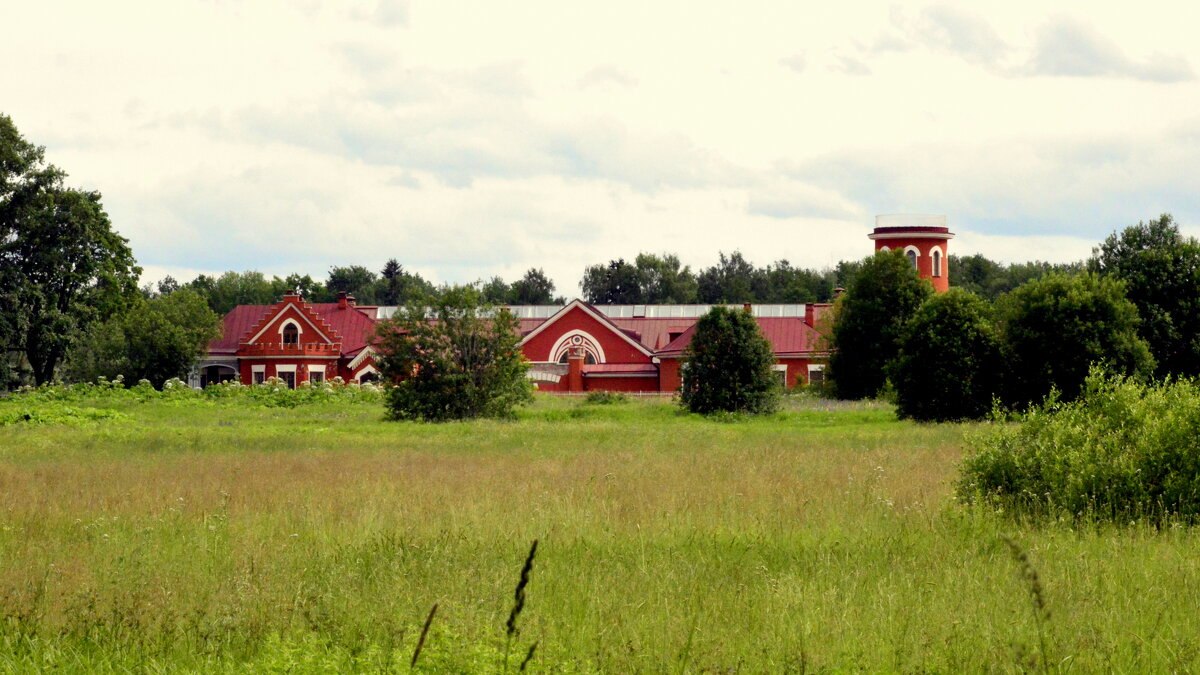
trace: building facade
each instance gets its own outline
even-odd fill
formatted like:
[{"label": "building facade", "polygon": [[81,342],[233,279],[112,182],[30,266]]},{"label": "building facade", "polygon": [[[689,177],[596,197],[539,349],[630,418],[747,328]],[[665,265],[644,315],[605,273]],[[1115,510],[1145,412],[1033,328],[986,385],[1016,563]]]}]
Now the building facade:
[{"label": "building facade", "polygon": [[[681,386],[680,365],[698,319],[712,307],[708,305],[592,305],[577,299],[565,305],[509,307],[519,320],[522,352],[530,364],[529,376],[541,391],[568,393],[602,391],[673,393]],[[195,387],[230,380],[252,385],[276,376],[289,386],[326,381],[369,382],[378,378],[372,345],[376,322],[392,317],[397,307],[358,306],[352,297],[342,294],[336,303],[309,303],[290,291],[273,305],[241,305],[225,316],[223,337],[213,342],[191,381]],[[829,350],[824,340],[831,304],[811,303],[787,305],[745,305],[774,349],[776,370],[785,388],[821,381]],[[939,293],[948,289],[947,244],[951,237],[944,216],[879,216],[871,236],[877,251],[900,249]]]}]

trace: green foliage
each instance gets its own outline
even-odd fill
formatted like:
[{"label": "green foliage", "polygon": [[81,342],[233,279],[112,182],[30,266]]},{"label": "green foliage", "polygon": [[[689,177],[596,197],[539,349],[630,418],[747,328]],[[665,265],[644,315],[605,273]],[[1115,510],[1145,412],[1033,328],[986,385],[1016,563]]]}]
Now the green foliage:
[{"label": "green foliage", "polygon": [[339,378],[313,385],[306,382],[291,390],[281,379],[272,377],[262,384],[245,385],[232,381],[210,385],[202,390],[192,388],[178,378],[167,379],[158,390],[146,379],[128,388],[122,375],[111,379],[100,377],[96,381],[67,384],[49,384],[19,388],[9,398],[0,400],[0,409],[10,406],[18,410],[34,406],[88,403],[92,405],[111,405],[119,403],[145,403],[163,401],[176,405],[204,405],[218,403],[252,407],[291,408],[301,405],[338,401],[379,403],[383,398],[383,388],[372,384],[345,383]]},{"label": "green foliage", "polygon": [[1100,274],[1124,281],[1127,297],[1137,308],[1142,320],[1138,332],[1149,344],[1157,363],[1156,376],[1200,376],[1200,243],[1195,238],[1183,236],[1169,214],[1163,214],[1159,219],[1129,227],[1108,237],[1095,251],[1089,267]]},{"label": "green foliage", "polygon": [[584,404],[601,405],[610,405],[626,403],[630,400],[626,394],[620,392],[604,391],[590,391],[584,398]]},{"label": "green foliage", "polygon": [[1131,519],[1177,516],[1193,522],[1200,514],[1200,385],[1190,380],[1147,384],[1128,378],[1107,376],[1097,368],[1090,373],[1077,400],[1065,404],[1053,396],[1020,417],[1018,425],[998,424],[972,439],[957,487],[960,498],[998,505],[1013,515],[1054,516],[1065,514],[1127,523]]},{"label": "green foliage", "polygon": [[727,257],[723,252],[719,254],[719,263],[704,270],[698,276],[698,297],[701,303],[742,303],[754,301],[753,286],[756,269],[746,260],[739,251],[735,251]]},{"label": "green foliage", "polygon": [[1111,277],[1101,277],[1091,273],[1072,275],[1052,273],[1027,283],[999,300],[997,306],[999,323],[1004,339],[1004,354],[1009,367],[1005,385],[1005,400],[1009,405],[1020,407],[1037,402],[1056,388],[1063,400],[1071,400],[1077,395],[1091,366],[1098,363],[1117,374],[1143,376],[1152,373],[1154,361],[1146,342],[1137,334],[1139,320],[1136,307],[1125,297],[1123,283]]},{"label": "green foliage", "polygon": [[481,287],[481,295],[485,302],[496,305],[531,305],[564,304],[565,298],[554,295],[555,285],[540,268],[530,268],[523,277],[510,285],[497,275]]},{"label": "green foliage", "polygon": [[950,285],[970,291],[988,300],[993,300],[1025,283],[1042,277],[1052,272],[1074,274],[1082,271],[1083,266],[1080,262],[1061,264],[1057,264],[1038,261],[1007,264],[998,263],[978,254],[967,256],[958,256],[951,254],[948,261],[948,268]]},{"label": "green foliage", "polygon": [[376,304],[376,287],[378,283],[378,278],[375,273],[360,265],[353,265],[345,267],[332,267],[329,272],[326,286],[331,295],[335,296],[341,292],[345,292],[353,296],[358,304],[371,305]]},{"label": "green foliage", "polygon": [[215,278],[203,274],[183,286],[198,293],[205,298],[211,309],[219,315],[224,315],[239,305],[264,305],[276,303],[288,288],[284,280],[273,277],[269,280],[263,273],[256,271],[237,272],[229,271]]},{"label": "green foliage", "polygon": [[79,342],[67,360],[66,379],[76,381],[92,381],[101,376],[112,378],[121,375],[128,383],[146,379],[160,389],[168,379],[184,377],[210,342],[220,336],[221,320],[209,307],[201,295],[188,288],[147,300],[138,298],[121,314],[93,327],[85,340]]},{"label": "green foliage", "polygon": [[834,393],[838,398],[855,400],[877,396],[885,386],[887,369],[900,350],[900,340],[905,322],[932,292],[929,282],[919,279],[917,272],[901,251],[880,252],[862,262],[845,294],[837,303],[832,331],[832,353],[827,374],[832,383]]},{"label": "green foliage", "polygon": [[136,280],[140,272],[125,239],[114,232],[97,193],[64,187],[65,173],[44,161],[44,149],[25,140],[7,115],[0,115],[0,344],[5,352],[22,351],[38,384],[52,380],[58,364],[81,334],[94,322],[104,320],[137,294]]},{"label": "green foliage", "polygon": [[586,268],[581,284],[584,297],[588,302],[596,304],[640,304],[645,302],[640,274],[637,268],[621,259],[611,261],[606,265],[594,265]]},{"label": "green foliage", "polygon": [[516,406],[532,400],[532,384],[524,377],[529,366],[521,353],[517,319],[508,310],[483,303],[479,289],[472,286],[447,287],[428,298],[424,306],[411,306],[392,320],[379,323],[377,330],[382,374],[396,385],[388,389],[388,407],[392,418],[438,421],[483,417],[510,417]]},{"label": "green foliage", "polygon": [[901,334],[899,353],[891,365],[890,375],[895,391],[898,416],[922,421],[945,421],[983,418],[991,411],[993,398],[999,394],[1004,362],[1001,357],[1001,340],[990,320],[990,307],[973,293],[953,288],[946,293],[934,295],[925,301],[907,322]]},{"label": "green foliage", "polygon": [[750,313],[716,306],[697,321],[693,337],[685,352],[682,365],[682,385],[680,396],[682,405],[692,412],[703,414],[726,412],[766,413],[776,410],[779,400],[779,385],[772,367],[775,362],[771,346],[762,334],[757,322]]}]

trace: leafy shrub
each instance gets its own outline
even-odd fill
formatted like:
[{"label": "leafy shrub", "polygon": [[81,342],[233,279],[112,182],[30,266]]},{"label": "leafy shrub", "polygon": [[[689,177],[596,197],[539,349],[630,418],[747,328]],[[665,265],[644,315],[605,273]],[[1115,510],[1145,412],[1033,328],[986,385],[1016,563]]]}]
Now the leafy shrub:
[{"label": "leafy shrub", "polygon": [[533,385],[525,376],[529,366],[521,352],[517,318],[505,308],[497,308],[483,301],[480,291],[474,286],[446,287],[377,326],[379,363],[384,379],[396,384],[388,388],[387,405],[389,417],[400,420],[444,421],[484,417],[513,417],[515,407],[531,401]]},{"label": "leafy shrub", "polygon": [[95,383],[63,384],[49,384],[36,387],[24,387],[14,392],[12,399],[30,403],[116,401],[138,402],[168,401],[181,405],[198,405],[210,402],[223,402],[270,407],[294,407],[298,405],[331,401],[349,401],[380,402],[383,397],[383,387],[372,384],[345,383],[339,378],[313,385],[303,383],[295,389],[289,389],[280,378],[270,378],[262,384],[245,385],[232,381],[208,386],[202,390],[192,388],[177,378],[167,380],[159,391],[146,379],[127,389],[122,376],[111,380],[100,378]]},{"label": "leafy shrub", "polygon": [[900,339],[900,352],[890,367],[891,381],[894,387],[898,416],[923,421],[944,421],[983,418],[991,411],[994,396],[999,393],[999,376],[1003,363],[1000,357],[1000,340],[989,319],[990,312],[987,303],[971,293],[957,288],[925,301],[906,324]]},{"label": "leafy shrub", "polygon": [[124,414],[111,410],[88,408],[81,408],[58,404],[35,406],[16,404],[0,405],[0,427],[18,424],[40,425],[53,424],[78,425],[124,418]]},{"label": "leafy shrub", "polygon": [[956,490],[965,501],[983,501],[1019,515],[1050,516],[1066,514],[1124,521],[1145,517],[1181,517],[1190,521],[1200,515],[1200,385],[1191,380],[1148,385],[1125,377],[1109,377],[1095,368],[1086,379],[1081,394],[1075,402],[1064,403],[1054,396],[1020,416],[1017,424],[998,424],[971,440]]},{"label": "leafy shrub", "polygon": [[621,392],[601,391],[591,391],[584,397],[584,404],[605,405],[609,405],[625,403],[629,401],[629,397]]},{"label": "leafy shrub", "polygon": [[1138,310],[1125,296],[1124,283],[1110,277],[1102,277],[1089,273],[1070,275],[1052,273],[1021,286],[997,300],[997,323],[1004,337],[1004,356],[1009,366],[1005,379],[1006,402],[1017,409],[1040,401],[1056,388],[1064,400],[1072,400],[1078,395],[1092,365],[1098,363],[1115,374],[1147,376],[1153,372],[1154,360],[1146,343],[1138,334],[1139,319]]},{"label": "leafy shrub", "polygon": [[775,361],[771,345],[762,334],[757,322],[749,312],[716,306],[697,321],[693,338],[685,350],[682,374],[681,403],[691,412],[705,414],[720,412],[768,413],[775,410],[779,401],[779,384],[772,367]]}]

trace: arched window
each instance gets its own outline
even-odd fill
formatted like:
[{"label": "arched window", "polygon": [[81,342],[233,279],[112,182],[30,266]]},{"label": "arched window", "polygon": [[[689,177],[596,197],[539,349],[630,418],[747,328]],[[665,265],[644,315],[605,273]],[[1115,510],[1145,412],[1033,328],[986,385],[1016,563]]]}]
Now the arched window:
[{"label": "arched window", "polygon": [[289,323],[282,329],[282,343],[287,344],[294,345],[298,343],[298,336],[299,332],[297,327],[295,324]]},{"label": "arched window", "polygon": [[[584,363],[587,365],[592,365],[596,363],[596,359],[590,350],[585,352],[585,356]],[[569,360],[569,350],[562,354],[558,362],[561,364],[567,364]]]},{"label": "arched window", "polygon": [[908,250],[905,255],[913,266],[915,270],[918,268],[918,253],[914,250]]},{"label": "arched window", "polygon": [[932,252],[932,277],[941,277],[943,273],[942,270],[942,254],[940,248],[935,248]]}]

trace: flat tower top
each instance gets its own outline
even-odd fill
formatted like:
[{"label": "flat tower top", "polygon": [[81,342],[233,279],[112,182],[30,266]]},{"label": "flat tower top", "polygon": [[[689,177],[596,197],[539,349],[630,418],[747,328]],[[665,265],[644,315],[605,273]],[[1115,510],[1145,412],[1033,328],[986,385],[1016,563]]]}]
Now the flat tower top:
[{"label": "flat tower top", "polygon": [[884,215],[877,215],[875,224],[876,228],[909,227],[919,227],[948,228],[947,215],[925,214],[886,214]]}]

